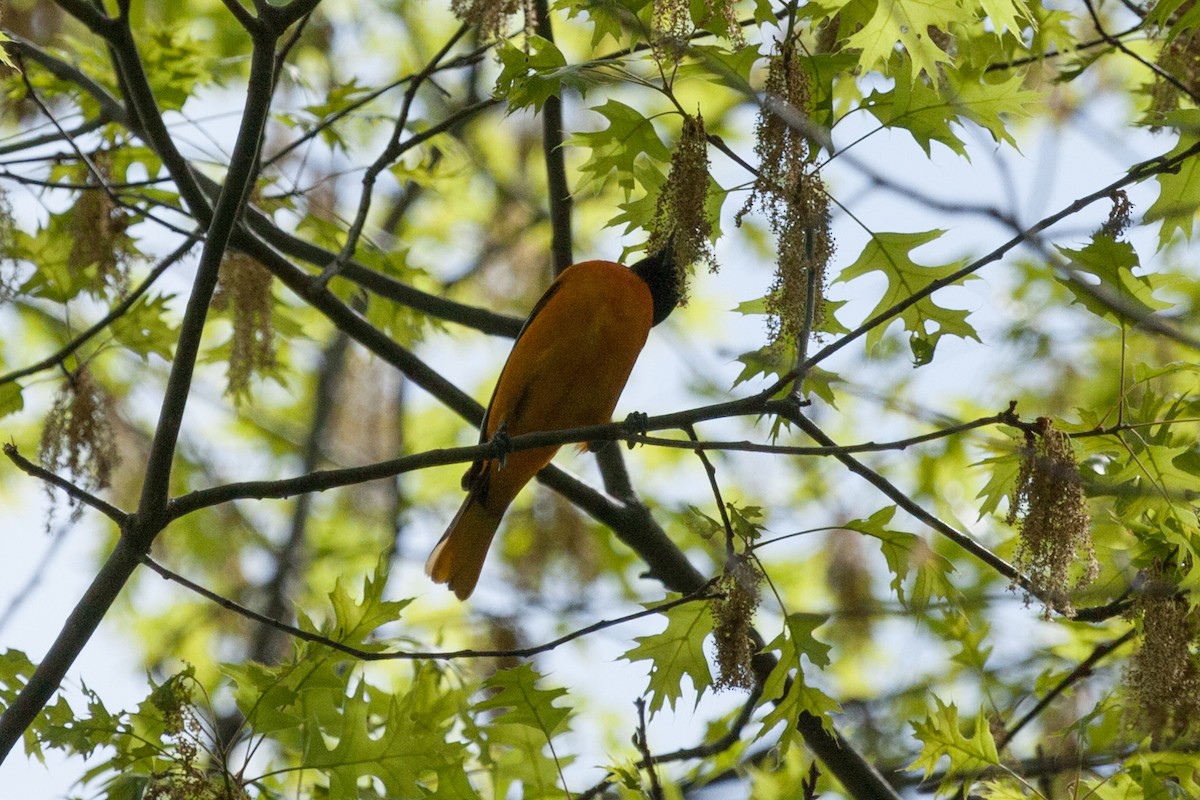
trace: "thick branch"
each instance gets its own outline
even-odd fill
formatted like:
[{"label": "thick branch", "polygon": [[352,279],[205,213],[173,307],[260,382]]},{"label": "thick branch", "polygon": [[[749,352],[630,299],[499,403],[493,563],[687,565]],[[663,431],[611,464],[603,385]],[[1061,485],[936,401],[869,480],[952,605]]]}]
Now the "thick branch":
[{"label": "thick branch", "polygon": [[[551,255],[554,274],[558,275],[573,263],[573,248],[571,228],[572,198],[566,173],[563,143],[562,94],[553,94],[546,98],[542,108],[543,152],[547,173],[548,198],[552,237]],[[548,0],[534,0],[534,9],[536,16],[536,34],[553,43],[554,37]]]},{"label": "thick branch", "polygon": [[[258,149],[269,108],[273,59],[273,40],[257,39],[253,50],[249,87],[243,117],[225,186],[214,212],[183,321],[147,465],[138,512],[126,522],[117,546],[79,603],[27,685],[0,718],[0,762],[5,758],[49,699],[137,566],[137,554],[145,551],[164,524],[170,471],[203,329],[222,256],[254,177]],[[140,75],[140,64],[128,27],[121,26],[122,34],[110,40],[121,64],[135,64]],[[156,111],[150,120],[163,124]],[[153,107],[153,96],[142,100]]]}]

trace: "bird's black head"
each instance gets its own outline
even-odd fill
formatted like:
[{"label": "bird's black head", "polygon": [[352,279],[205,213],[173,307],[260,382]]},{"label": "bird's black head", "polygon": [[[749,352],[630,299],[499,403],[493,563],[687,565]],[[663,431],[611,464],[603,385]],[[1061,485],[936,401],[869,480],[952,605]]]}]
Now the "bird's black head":
[{"label": "bird's black head", "polygon": [[650,290],[653,302],[653,325],[659,324],[672,312],[679,302],[680,297],[674,251],[674,236],[672,235],[663,247],[632,266],[631,270],[645,282]]}]

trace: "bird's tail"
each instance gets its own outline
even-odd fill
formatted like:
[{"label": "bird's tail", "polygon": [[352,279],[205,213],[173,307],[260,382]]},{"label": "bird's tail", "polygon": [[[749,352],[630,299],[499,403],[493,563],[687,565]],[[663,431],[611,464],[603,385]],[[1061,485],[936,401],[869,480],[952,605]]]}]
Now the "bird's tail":
[{"label": "bird's tail", "polygon": [[425,566],[425,571],[435,582],[447,584],[460,600],[465,600],[473,592],[480,574],[491,542],[504,514],[490,511],[471,492],[466,499],[441,539],[430,555]]}]

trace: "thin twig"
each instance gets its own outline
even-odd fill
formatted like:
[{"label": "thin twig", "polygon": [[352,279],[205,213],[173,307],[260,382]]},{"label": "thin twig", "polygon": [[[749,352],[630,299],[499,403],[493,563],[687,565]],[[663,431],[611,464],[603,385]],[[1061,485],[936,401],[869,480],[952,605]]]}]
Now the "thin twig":
[{"label": "thin twig", "polygon": [[[756,405],[739,406],[727,414],[711,414],[712,405],[655,417],[644,417],[645,423],[637,422],[638,430],[631,430],[625,422],[529,433],[511,437],[503,444],[506,453],[555,445],[619,440],[700,451],[728,449],[779,455],[815,455],[836,457],[853,453],[899,449],[990,424],[1003,423],[1024,427],[1011,411],[893,443],[811,447],[762,445],[748,442],[692,442],[646,437],[642,430],[688,428],[689,418],[706,419],[765,412],[768,404],[761,402]],[[167,511],[167,520],[174,520],[201,509],[240,499],[283,499],[309,492],[317,492],[362,483],[431,467],[473,462],[478,459],[496,457],[498,444],[489,442],[476,445],[436,449],[353,467],[315,471],[291,478],[233,483],[194,491],[172,500]]]},{"label": "thin twig", "polygon": [[[65,137],[56,126],[50,126],[56,128],[55,133],[49,133],[18,140],[6,145],[0,145],[0,156],[9,154],[34,150],[43,146],[60,142],[65,139],[78,138],[102,128],[111,122],[103,111],[94,118],[81,123],[71,130],[67,131]],[[39,157],[39,161],[45,160]]]},{"label": "thin twig", "polygon": [[13,382],[27,376],[61,364],[84,344],[123,316],[157,280],[163,273],[186,255],[201,237],[199,231],[194,234],[156,265],[144,280],[106,314],[96,322],[50,355],[32,364],[0,376],[0,386]]},{"label": "thin twig", "polygon": [[1006,729],[996,742],[997,750],[1003,750],[1021,730],[1031,722],[1068,688],[1080,680],[1091,675],[1093,667],[1101,660],[1137,636],[1137,628],[1131,628],[1121,636],[1109,641],[1096,645],[1092,652],[1069,673],[1057,682],[1037,704],[1019,720]]},{"label": "thin twig", "polygon": [[1098,33],[1104,41],[1169,83],[1189,98],[1195,103],[1200,101],[1200,96],[1177,77],[1161,66],[1136,53],[1125,45],[1120,39],[1107,33],[1094,5],[1092,0],[1084,0],[1084,4]]},{"label": "thin twig", "polygon": [[226,8],[246,32],[254,32],[261,26],[261,22],[250,13],[240,2],[240,0],[221,0]]},{"label": "thin twig", "polygon": [[[694,451],[704,467],[707,477],[725,533],[726,555],[727,559],[731,559],[735,556],[734,542],[735,536],[728,512],[722,497],[714,466],[708,458],[704,448],[696,447]],[[692,442],[698,444],[698,439],[693,426],[687,425],[685,430]]]},{"label": "thin twig", "polygon": [[448,651],[392,651],[370,650],[353,646],[263,615],[215,592],[161,565],[147,554],[142,554],[139,561],[165,579],[175,583],[234,613],[300,640],[327,647],[361,661],[436,660],[445,661],[480,658],[527,658],[551,651],[567,643],[599,631],[672,609],[677,606],[709,599],[709,595],[703,590],[613,619],[601,620],[550,641],[528,647],[509,649],[464,649]]},{"label": "thin twig", "polygon": [[121,527],[128,520],[129,514],[99,498],[68,480],[41,466],[30,461],[21,455],[16,445],[10,442],[3,445],[3,452],[17,467],[27,474],[52,485],[68,494],[72,498],[98,511],[111,519]]},{"label": "thin twig", "polygon": [[649,777],[650,782],[649,797],[653,800],[664,800],[663,789],[658,777],[655,760],[649,747],[646,727],[645,706],[645,698],[639,697],[634,700],[638,719],[637,728],[632,738],[633,743],[642,756],[642,763]]},{"label": "thin twig", "polygon": [[[644,757],[635,763],[635,767],[642,769],[650,765],[664,764],[706,758],[725,752],[740,741],[742,732],[751,719],[761,697],[761,687],[757,687],[754,691],[750,692],[737,715],[724,733],[716,739],[690,747],[652,756],[649,763]],[[587,790],[577,795],[575,800],[590,800],[601,795],[616,782],[612,777],[606,777]]]},{"label": "thin twig", "polygon": [[375,183],[379,175],[407,150],[415,145],[406,142],[401,144],[401,138],[407,125],[412,105],[421,86],[437,69],[439,64],[457,42],[470,28],[464,23],[448,39],[421,71],[412,77],[405,93],[400,112],[397,116],[390,139],[378,157],[366,170],[361,180],[362,187],[356,216],[349,228],[345,242],[337,258],[328,265],[320,278],[325,281],[342,270],[345,264],[355,253],[372,204]]},{"label": "thin twig", "polygon": [[[1030,581],[1009,563],[968,535],[955,529],[924,509],[888,480],[856,459],[851,454],[839,453],[834,456],[848,469],[866,480],[903,509],[964,549],[1031,594],[1037,596]],[[833,448],[837,444],[813,422],[799,413],[790,413],[781,408],[781,413],[817,442]]]},{"label": "thin twig", "polygon": [[[941,289],[961,282],[964,278],[999,260],[1018,246],[1034,239],[1047,229],[1098,201],[1108,198],[1115,191],[1155,175],[1171,171],[1200,153],[1200,140],[1185,150],[1169,158],[1156,158],[1136,165],[1123,177],[1093,192],[1083,196],[1017,234],[988,253],[942,279],[935,280],[864,322],[854,330],[823,348],[807,360],[801,369],[808,369],[820,363],[877,327],[889,322],[912,306]],[[778,379],[776,386],[780,389],[795,377],[790,371]]]}]

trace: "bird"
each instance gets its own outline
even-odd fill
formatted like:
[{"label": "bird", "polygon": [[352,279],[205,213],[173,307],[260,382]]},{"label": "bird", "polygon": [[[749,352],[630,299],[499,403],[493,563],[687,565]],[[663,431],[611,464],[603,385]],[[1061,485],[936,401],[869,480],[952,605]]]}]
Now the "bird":
[{"label": "bird", "polygon": [[[480,443],[534,432],[559,430],[608,422],[652,327],[665,320],[680,300],[672,237],[666,246],[628,268],[614,261],[592,260],[570,265],[553,281],[530,312],[499,375],[480,428]],[[460,600],[466,600],[475,589],[489,548],[505,512],[520,491],[553,457],[560,447],[556,445],[510,452],[500,458],[475,460],[461,480],[467,496],[425,564],[426,574],[436,583],[446,584]]]}]

